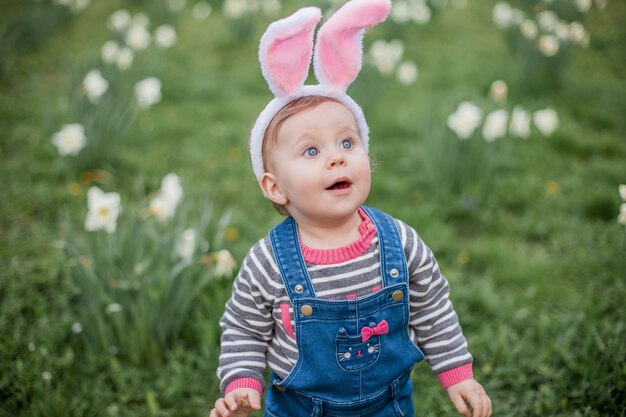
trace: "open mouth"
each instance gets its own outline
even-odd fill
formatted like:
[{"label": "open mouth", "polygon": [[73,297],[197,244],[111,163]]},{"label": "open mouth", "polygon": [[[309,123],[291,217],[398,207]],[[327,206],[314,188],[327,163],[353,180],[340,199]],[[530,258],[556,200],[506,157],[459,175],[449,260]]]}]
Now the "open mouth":
[{"label": "open mouth", "polygon": [[340,179],[334,183],[330,186],[325,189],[330,190],[336,190],[345,189],[349,188],[352,184],[352,182],[346,179]]}]

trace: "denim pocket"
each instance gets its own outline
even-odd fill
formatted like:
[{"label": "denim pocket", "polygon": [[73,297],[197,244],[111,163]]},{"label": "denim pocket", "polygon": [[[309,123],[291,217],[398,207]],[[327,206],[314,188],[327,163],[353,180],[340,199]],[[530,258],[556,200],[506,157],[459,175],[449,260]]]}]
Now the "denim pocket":
[{"label": "denim pocket", "polygon": [[397,400],[394,400],[393,402],[393,406],[396,416],[397,417],[405,417],[405,414]]},{"label": "denim pocket", "polygon": [[379,358],[381,348],[379,335],[373,336],[365,342],[362,341],[361,335],[352,336],[348,335],[345,329],[341,328],[337,334],[335,342],[337,362],[342,369],[346,371],[358,371],[373,365]]}]

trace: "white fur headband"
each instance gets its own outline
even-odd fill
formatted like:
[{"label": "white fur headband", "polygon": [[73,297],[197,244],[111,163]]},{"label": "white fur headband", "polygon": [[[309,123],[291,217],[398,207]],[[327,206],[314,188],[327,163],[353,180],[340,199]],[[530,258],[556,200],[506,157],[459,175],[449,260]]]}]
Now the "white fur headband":
[{"label": "white fur headband", "polygon": [[369,130],[361,107],[345,93],[360,71],[362,62],[362,38],[365,30],[383,21],[387,16],[391,8],[391,0],[350,0],[345,4],[323,24],[318,33],[314,56],[314,71],[318,85],[304,85],[310,67],[313,49],[313,36],[315,28],[321,18],[321,10],[315,7],[304,7],[290,16],[270,24],[261,38],[259,49],[259,57],[262,73],[275,97],[260,114],[252,128],[249,142],[251,159],[254,173],[259,181],[264,172],[262,153],[263,139],[266,130],[272,119],[284,106],[301,97],[315,95],[327,97],[337,100],[351,110],[355,118],[361,139],[367,151]]}]

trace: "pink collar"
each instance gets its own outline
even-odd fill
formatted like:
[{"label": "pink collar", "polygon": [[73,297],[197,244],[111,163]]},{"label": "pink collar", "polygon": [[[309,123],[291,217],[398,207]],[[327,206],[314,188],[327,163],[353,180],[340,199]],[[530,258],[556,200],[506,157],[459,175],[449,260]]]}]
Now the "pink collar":
[{"label": "pink collar", "polygon": [[301,243],[300,244],[304,259],[308,263],[318,265],[328,265],[342,263],[356,258],[364,254],[370,248],[373,238],[376,234],[376,230],[374,226],[363,210],[359,208],[358,212],[363,221],[359,224],[359,232],[361,236],[359,239],[345,246],[332,249],[317,249],[311,248]]}]

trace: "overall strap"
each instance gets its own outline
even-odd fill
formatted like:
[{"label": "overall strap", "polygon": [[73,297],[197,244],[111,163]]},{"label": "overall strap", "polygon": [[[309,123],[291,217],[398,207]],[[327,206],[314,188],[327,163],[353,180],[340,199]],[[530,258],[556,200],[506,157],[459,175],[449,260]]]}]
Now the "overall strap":
[{"label": "overall strap", "polygon": [[295,300],[299,298],[314,298],[315,294],[300,247],[300,244],[296,222],[291,216],[270,230],[270,239],[276,262],[290,300]]},{"label": "overall strap", "polygon": [[363,206],[362,208],[375,225],[378,234],[380,255],[380,269],[384,287],[400,283],[408,283],[408,272],[405,255],[400,235],[397,227],[392,217],[381,211],[368,207]]}]

